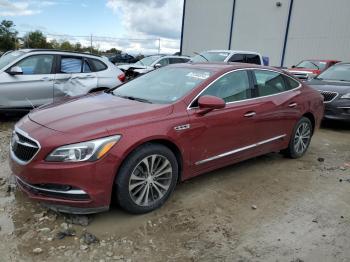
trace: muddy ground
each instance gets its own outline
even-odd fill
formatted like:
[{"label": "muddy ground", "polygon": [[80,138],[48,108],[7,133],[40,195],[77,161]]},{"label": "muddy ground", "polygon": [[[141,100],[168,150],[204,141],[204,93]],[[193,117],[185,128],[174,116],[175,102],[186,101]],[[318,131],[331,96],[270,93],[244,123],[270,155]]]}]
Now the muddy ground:
[{"label": "muddy ground", "polygon": [[[212,172],[178,185],[173,195],[163,208],[147,215],[130,215],[115,207],[108,212],[86,217],[73,217],[76,221],[50,211],[31,201],[11,185],[11,173],[7,165],[9,136],[15,120],[1,119],[0,128],[0,186],[0,261],[253,261],[350,261],[350,125],[327,123],[315,134],[308,152],[303,158],[296,160],[287,159],[278,154],[270,154]],[[96,239],[86,233],[90,233],[98,238],[94,243],[89,243]],[[76,236],[66,236],[62,233],[71,234]]]}]

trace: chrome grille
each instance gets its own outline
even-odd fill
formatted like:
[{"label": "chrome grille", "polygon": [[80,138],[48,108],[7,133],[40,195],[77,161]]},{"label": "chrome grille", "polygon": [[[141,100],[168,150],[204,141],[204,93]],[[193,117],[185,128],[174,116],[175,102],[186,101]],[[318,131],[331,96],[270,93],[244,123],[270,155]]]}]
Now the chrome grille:
[{"label": "chrome grille", "polygon": [[338,95],[338,93],[337,92],[327,91],[319,90],[319,92],[323,95],[324,99],[324,102],[327,103],[333,101]]},{"label": "chrome grille", "polygon": [[31,161],[38,152],[40,148],[39,144],[28,136],[23,133],[17,130],[13,132],[11,140],[11,151],[13,155],[19,163],[24,164],[25,164]]}]

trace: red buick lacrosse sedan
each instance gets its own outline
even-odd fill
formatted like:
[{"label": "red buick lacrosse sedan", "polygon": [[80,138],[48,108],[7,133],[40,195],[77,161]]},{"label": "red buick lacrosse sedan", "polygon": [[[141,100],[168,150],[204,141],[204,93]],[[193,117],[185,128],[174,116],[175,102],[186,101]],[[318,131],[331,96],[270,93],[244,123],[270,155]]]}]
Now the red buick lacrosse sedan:
[{"label": "red buick lacrosse sedan", "polygon": [[276,69],[245,64],[204,64],[179,64],[162,68],[149,73],[110,91],[93,94],[38,108],[17,123],[12,137],[10,151],[10,164],[18,185],[29,197],[46,203],[49,207],[62,212],[85,214],[108,210],[113,196],[122,208],[133,213],[145,213],[160,207],[170,196],[178,181],[182,181],[212,170],[263,154],[280,151],[292,158],[299,158],[306,152],[315,129],[319,126],[324,110],[322,95],[284,72]]}]

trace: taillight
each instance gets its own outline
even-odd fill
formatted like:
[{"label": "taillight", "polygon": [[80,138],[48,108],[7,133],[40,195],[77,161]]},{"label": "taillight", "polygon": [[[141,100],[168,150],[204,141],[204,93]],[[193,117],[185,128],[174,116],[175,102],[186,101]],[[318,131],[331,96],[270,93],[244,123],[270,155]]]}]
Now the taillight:
[{"label": "taillight", "polygon": [[125,74],[124,73],[120,73],[122,74],[118,75],[118,79],[122,82],[126,81],[125,80]]}]

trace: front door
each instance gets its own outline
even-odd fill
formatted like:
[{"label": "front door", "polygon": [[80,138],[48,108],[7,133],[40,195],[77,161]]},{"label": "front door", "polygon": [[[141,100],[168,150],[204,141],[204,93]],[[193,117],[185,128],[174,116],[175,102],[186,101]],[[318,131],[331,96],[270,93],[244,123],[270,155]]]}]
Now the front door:
[{"label": "front door", "polygon": [[11,75],[3,71],[2,81],[0,85],[2,100],[6,100],[6,104],[0,106],[13,109],[18,108],[30,108],[53,102],[53,83],[54,79],[53,68],[54,55],[44,54],[42,55],[35,55],[24,58],[15,65],[22,69],[23,74],[17,75]]},{"label": "front door", "polygon": [[254,152],[254,146],[257,140],[256,135],[257,130],[254,124],[255,120],[254,116],[256,108],[256,104],[253,100],[249,100],[252,96],[251,79],[247,70],[238,70],[226,74],[217,80],[201,93],[200,96],[205,95],[210,95],[222,98],[226,103],[225,108],[212,111],[204,115],[197,114],[200,110],[197,105],[197,99],[193,102],[189,111],[190,125],[192,134],[191,139],[191,160],[194,171],[199,173],[203,171],[225,165],[235,160],[248,155]]}]

